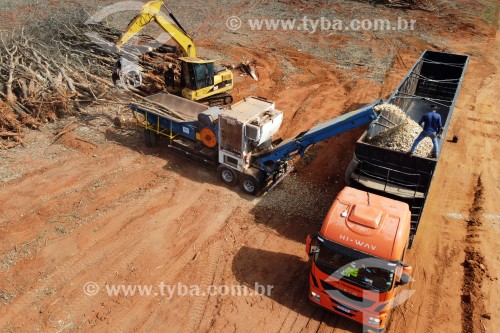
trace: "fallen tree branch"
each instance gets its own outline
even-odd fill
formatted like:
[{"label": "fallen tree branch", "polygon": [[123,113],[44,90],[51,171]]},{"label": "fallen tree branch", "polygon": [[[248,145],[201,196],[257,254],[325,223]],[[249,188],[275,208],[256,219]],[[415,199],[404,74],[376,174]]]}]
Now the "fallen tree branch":
[{"label": "fallen tree branch", "polygon": [[[8,38],[3,38],[0,43],[0,133],[19,133],[14,136],[6,135],[1,147],[3,149],[12,145],[4,140],[19,140],[23,137],[23,126],[36,128],[41,124],[81,110],[81,103],[126,105],[135,101],[139,101],[146,106],[178,118],[182,117],[145,98],[164,89],[163,74],[167,63],[176,63],[181,53],[172,46],[161,46],[152,52],[144,53],[144,45],[153,40],[152,37],[139,35],[137,44],[129,43],[121,55],[137,61],[143,73],[143,86],[117,93],[111,81],[111,74],[119,56],[113,52],[113,46],[120,36],[122,31],[100,24],[85,24],[81,18],[89,16],[82,12],[73,11],[74,18],[65,21],[54,17],[34,22],[26,29],[30,33],[25,33],[24,29],[13,31]],[[66,128],[56,135],[53,142],[57,140],[71,129]],[[93,33],[99,36],[98,40],[87,37]]]},{"label": "fallen tree branch", "polygon": [[74,121],[72,121],[72,122],[65,126],[54,138],[52,142],[49,146],[56,142],[57,140],[65,134],[74,130],[79,127],[78,125],[70,126],[74,124]]},{"label": "fallen tree branch", "polygon": [[76,140],[84,142],[94,146],[94,147],[98,147],[97,146],[96,144],[84,139],[77,137],[75,137]]},{"label": "fallen tree branch", "polygon": [[0,137],[19,137],[23,135],[20,133],[11,132],[7,131],[8,132],[0,132]]}]

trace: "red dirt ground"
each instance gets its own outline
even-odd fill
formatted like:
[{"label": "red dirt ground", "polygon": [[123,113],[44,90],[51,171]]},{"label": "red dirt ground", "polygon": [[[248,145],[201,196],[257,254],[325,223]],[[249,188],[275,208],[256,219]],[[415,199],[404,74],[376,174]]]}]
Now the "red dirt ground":
[{"label": "red dirt ground", "polygon": [[[218,184],[215,173],[176,156],[164,148],[146,149],[137,130],[115,128],[110,121],[117,110],[93,107],[81,118],[72,118],[26,133],[26,146],[0,152],[0,327],[6,332],[63,331],[220,332],[359,332],[359,325],[312,306],[307,299],[308,259],[304,250],[305,236],[317,232],[327,205],[344,185],[344,172],[363,129],[348,132],[316,146],[298,172],[265,196],[254,198]],[[422,23],[417,34],[376,37],[367,33],[358,48],[373,50],[373,60],[345,70],[346,61],[335,61],[338,48],[346,48],[351,36],[315,34],[310,37],[325,54],[333,53],[333,61],[307,50],[299,50],[290,42],[299,32],[270,34],[245,31],[246,36],[228,32],[222,20],[201,25],[198,45],[202,51],[226,54],[225,63],[257,59],[259,82],[235,73],[235,101],[251,94],[271,98],[286,116],[280,134],[284,139],[358,106],[389,95],[425,48],[472,55],[448,135],[459,135],[459,144],[445,143],[421,226],[406,261],[414,267],[414,280],[407,288],[417,291],[413,297],[394,311],[388,332],[495,332],[500,325],[499,245],[500,229],[500,184],[499,113],[495,103],[500,99],[500,34],[464,1],[444,2],[439,11],[396,12],[392,9],[377,9],[388,15],[410,15]],[[255,283],[274,286],[271,296],[215,297],[108,296],[104,291],[106,285],[119,284],[156,285],[162,283],[176,285],[247,285],[253,292]],[[369,12],[374,8],[365,3],[352,1],[321,8]],[[389,49],[394,57],[380,75],[381,81],[367,78]],[[223,12],[266,10],[267,4],[260,1],[223,8]],[[53,143],[55,133],[72,120],[80,126]],[[95,297],[84,295],[83,286],[91,280],[101,288]],[[305,12],[318,10],[317,6],[308,7],[306,2],[293,2]],[[209,1],[214,7],[201,15],[214,18],[218,2]],[[179,4],[179,18],[190,14]]]}]

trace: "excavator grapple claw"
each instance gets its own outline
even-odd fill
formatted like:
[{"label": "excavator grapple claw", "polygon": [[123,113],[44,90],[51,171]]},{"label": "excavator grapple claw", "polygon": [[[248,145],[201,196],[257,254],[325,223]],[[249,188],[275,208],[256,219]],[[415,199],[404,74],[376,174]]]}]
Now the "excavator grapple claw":
[{"label": "excavator grapple claw", "polygon": [[114,85],[116,89],[120,90],[122,88],[129,91],[128,84],[136,88],[140,87],[142,83],[142,75],[138,64],[135,63],[124,58],[120,58],[116,63],[112,75],[112,80]]}]

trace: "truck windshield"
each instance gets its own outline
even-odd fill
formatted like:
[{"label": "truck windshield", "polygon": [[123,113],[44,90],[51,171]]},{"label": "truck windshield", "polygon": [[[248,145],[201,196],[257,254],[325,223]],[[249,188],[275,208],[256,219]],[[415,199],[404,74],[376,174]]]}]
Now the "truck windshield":
[{"label": "truck windshield", "polygon": [[397,263],[384,260],[359,252],[328,241],[328,247],[324,242],[318,241],[318,251],[314,257],[315,263],[319,269],[336,278],[359,286],[365,289],[374,290],[380,292],[384,292],[389,291],[392,287],[395,271]]}]

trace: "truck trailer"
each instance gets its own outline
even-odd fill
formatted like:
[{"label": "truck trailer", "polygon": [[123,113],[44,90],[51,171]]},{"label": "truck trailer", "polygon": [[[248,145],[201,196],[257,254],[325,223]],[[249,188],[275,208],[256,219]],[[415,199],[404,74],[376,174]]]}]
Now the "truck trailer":
[{"label": "truck trailer", "polygon": [[439,152],[437,158],[431,158],[411,156],[407,153],[376,146],[368,142],[368,138],[376,136],[379,132],[392,125],[381,118],[379,124],[373,124],[357,141],[353,159],[346,171],[345,180],[348,185],[360,189],[408,203],[411,211],[411,229],[409,246],[411,246],[421,219],[427,197],[442,148],[450,123],[469,59],[466,55],[454,54],[430,51],[425,51],[397,88],[386,102],[398,106],[410,118],[418,122],[423,114],[430,111],[430,105],[436,105],[443,121],[443,130],[442,137],[439,142]]},{"label": "truck trailer", "polygon": [[[309,299],[315,304],[337,314],[361,323],[365,332],[383,332],[394,304],[396,287],[409,283],[412,267],[403,262],[406,249],[410,247],[417,231],[436,167],[439,155],[435,158],[411,156],[407,153],[373,145],[367,140],[395,124],[380,116],[357,141],[353,160],[346,171],[346,183],[352,186],[344,188],[334,201],[317,236],[306,238],[306,251],[311,259],[311,273],[309,279]],[[439,112],[445,124],[439,151],[446,136],[468,61],[468,56],[429,51],[425,51],[386,103],[397,105],[413,120],[419,121],[422,115],[430,110],[430,104],[439,105]]]},{"label": "truck trailer", "polygon": [[[147,146],[159,145],[161,139],[172,150],[207,167],[217,170],[220,180],[227,185],[239,184],[244,193],[254,195],[276,184],[291,170],[290,163],[294,158],[303,156],[308,147],[343,132],[369,123],[378,119],[373,107],[383,101],[378,100],[361,108],[320,124],[287,140],[275,139],[274,137],[280,128],[283,118],[283,113],[275,108],[275,103],[259,97],[248,97],[229,107],[210,107],[166,93],[160,93],[147,97],[148,103],[132,103],[131,108],[138,125],[144,128],[144,138]],[[153,106],[161,106],[160,110]]]}]

